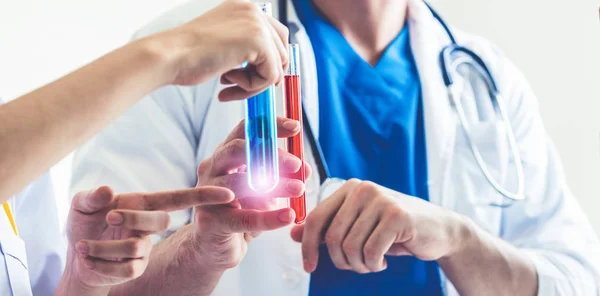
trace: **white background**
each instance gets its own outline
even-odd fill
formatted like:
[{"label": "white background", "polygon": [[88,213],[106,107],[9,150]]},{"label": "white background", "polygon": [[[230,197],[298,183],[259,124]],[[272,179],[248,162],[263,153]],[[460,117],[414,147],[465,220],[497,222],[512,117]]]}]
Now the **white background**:
[{"label": "white background", "polygon": [[[540,100],[542,114],[548,131],[560,151],[571,187],[593,223],[596,231],[600,232],[600,164],[600,30],[597,0],[560,1],[556,0],[438,0],[433,3],[448,21],[461,28],[487,37],[500,46],[524,72],[529,79]],[[63,75],[76,68],[125,43],[136,29],[170,8],[185,1],[178,0],[0,0],[0,98],[12,99]],[[67,209],[67,189],[70,178],[70,158],[66,158],[52,170],[61,209]]]}]

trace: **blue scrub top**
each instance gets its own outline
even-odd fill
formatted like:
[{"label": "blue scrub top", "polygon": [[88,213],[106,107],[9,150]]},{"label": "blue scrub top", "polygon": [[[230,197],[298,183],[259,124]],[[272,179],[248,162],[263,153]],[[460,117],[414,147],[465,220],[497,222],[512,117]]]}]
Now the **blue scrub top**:
[{"label": "blue scrub top", "polygon": [[[320,142],[332,176],[345,179],[356,178],[368,180],[405,194],[428,200],[427,171],[420,82],[411,50],[407,25],[392,42],[374,67],[360,57],[337,29],[327,22],[309,0],[298,0],[293,3],[313,45],[317,66],[319,97]],[[338,270],[331,261],[326,246],[321,245],[317,270],[312,274],[309,295],[442,295],[439,267],[436,262],[425,262],[412,257],[386,257],[388,268],[383,272],[361,275],[351,271]]]}]

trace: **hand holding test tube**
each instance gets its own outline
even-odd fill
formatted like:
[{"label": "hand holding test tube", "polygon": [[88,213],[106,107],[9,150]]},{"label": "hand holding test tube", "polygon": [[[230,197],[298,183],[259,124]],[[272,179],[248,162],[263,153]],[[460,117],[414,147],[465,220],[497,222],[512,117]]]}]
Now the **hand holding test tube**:
[{"label": "hand holding test tube", "polygon": [[[270,85],[265,91],[246,100],[245,129],[247,141],[246,146],[247,164],[248,182],[251,188],[258,193],[268,193],[276,187],[279,181],[279,175],[276,125],[275,102],[273,91],[274,87]],[[271,14],[271,7],[270,3],[259,3],[258,5],[269,17]]]}]

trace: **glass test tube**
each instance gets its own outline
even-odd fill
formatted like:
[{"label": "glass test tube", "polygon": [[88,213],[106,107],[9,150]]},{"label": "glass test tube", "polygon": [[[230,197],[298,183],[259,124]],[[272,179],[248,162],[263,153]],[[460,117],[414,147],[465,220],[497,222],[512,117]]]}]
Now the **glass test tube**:
[{"label": "glass test tube", "polygon": [[[276,116],[275,109],[274,87],[271,86],[261,93],[246,100],[245,128],[246,138],[247,173],[249,186],[258,193],[266,193],[274,189],[279,181],[279,175],[277,145]],[[272,14],[271,3],[257,3],[262,11],[270,15]]]},{"label": "glass test tube", "polygon": [[[291,44],[289,47],[289,67],[287,73],[284,78],[284,104],[285,114],[287,118],[293,119],[299,121],[302,125],[302,111],[299,63],[299,48],[298,44]],[[286,139],[286,150],[299,158],[304,162],[303,133],[301,132],[293,137]],[[295,223],[299,224],[303,223],[306,217],[305,193],[303,195],[289,199],[290,206],[295,212],[296,216]],[[287,176],[305,182],[305,168],[303,164],[301,168],[298,172]]]}]

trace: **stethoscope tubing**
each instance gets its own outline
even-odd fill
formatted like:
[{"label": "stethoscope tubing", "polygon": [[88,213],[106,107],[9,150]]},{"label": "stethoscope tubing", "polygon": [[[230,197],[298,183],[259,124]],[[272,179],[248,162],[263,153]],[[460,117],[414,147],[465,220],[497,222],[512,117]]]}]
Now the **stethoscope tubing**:
[{"label": "stethoscope tubing", "polygon": [[[454,36],[448,25],[442,18],[430,5],[426,3],[433,16],[441,25],[450,39],[450,44],[444,48],[440,54],[439,61],[445,86],[448,88],[448,93],[452,104],[455,108],[460,122],[463,128],[473,155],[482,173],[493,188],[509,202],[490,202],[486,205],[498,207],[509,207],[516,201],[524,200],[524,175],[522,162],[511,124],[507,115],[505,105],[493,75],[481,57],[471,50],[458,45]],[[517,180],[517,192],[511,192],[505,188],[493,177],[472,137],[469,125],[460,101],[460,97],[455,93],[453,85],[454,83],[453,74],[458,73],[457,68],[462,64],[472,65],[484,80],[488,88],[490,97],[496,104],[502,120],[505,126],[505,130],[508,141],[510,152],[514,161]],[[314,156],[321,185],[332,183],[342,183],[340,179],[333,178],[329,169],[321,146],[311,125],[304,105],[302,111],[304,132]],[[287,15],[288,5],[287,0],[279,0],[279,19],[282,23],[287,24]],[[452,58],[459,55],[463,56],[456,59]]]}]

